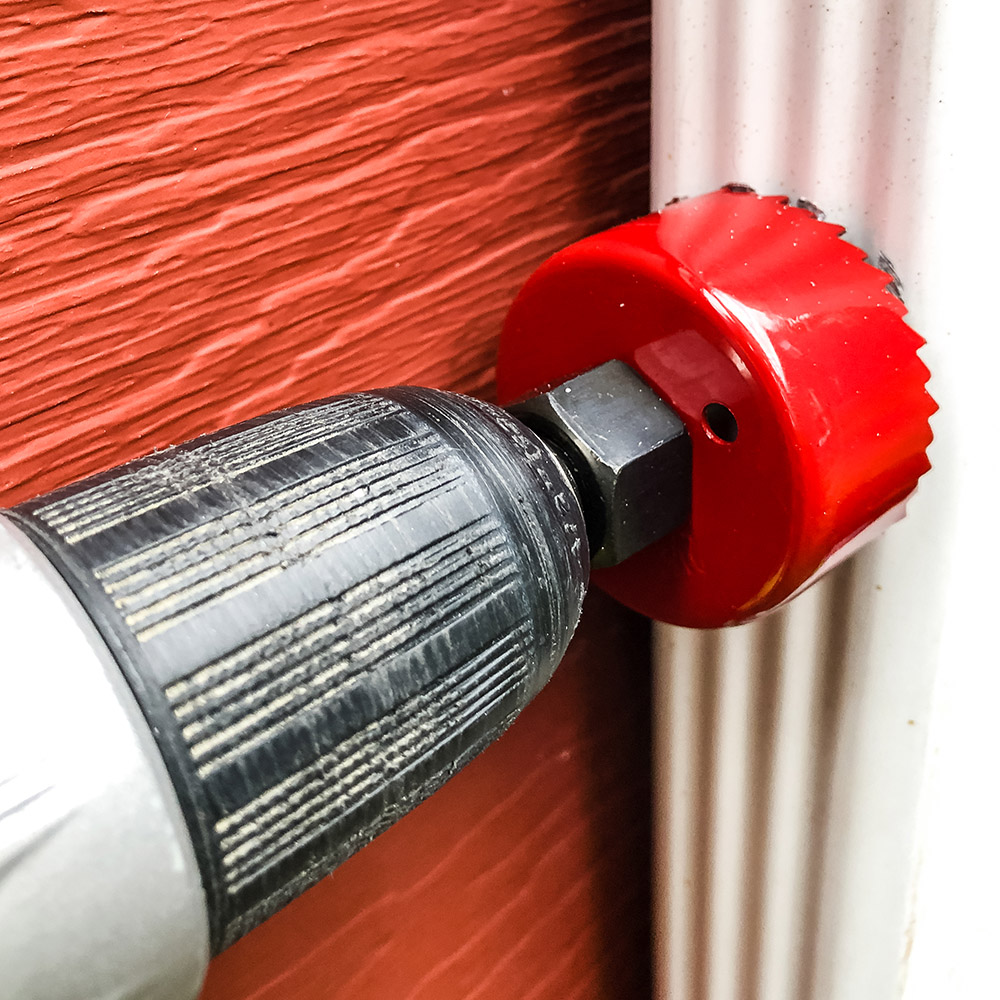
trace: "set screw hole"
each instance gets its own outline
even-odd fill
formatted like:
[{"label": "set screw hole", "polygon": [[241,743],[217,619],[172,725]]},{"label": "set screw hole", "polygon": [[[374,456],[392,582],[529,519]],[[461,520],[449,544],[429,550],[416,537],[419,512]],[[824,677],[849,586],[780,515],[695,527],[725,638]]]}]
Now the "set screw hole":
[{"label": "set screw hole", "polygon": [[704,407],[702,416],[706,427],[713,436],[722,442],[731,443],[737,439],[738,433],[738,425],[735,417],[731,410],[721,403],[712,402]]}]

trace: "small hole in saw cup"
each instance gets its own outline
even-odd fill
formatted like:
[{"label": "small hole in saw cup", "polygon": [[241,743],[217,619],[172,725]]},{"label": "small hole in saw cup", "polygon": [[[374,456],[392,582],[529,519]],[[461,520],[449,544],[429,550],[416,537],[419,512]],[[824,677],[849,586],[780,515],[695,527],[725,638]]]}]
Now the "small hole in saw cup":
[{"label": "small hole in saw cup", "polygon": [[712,436],[718,440],[727,443],[733,443],[738,437],[738,426],[735,416],[729,408],[720,403],[714,402],[705,406],[702,413],[704,424]]}]

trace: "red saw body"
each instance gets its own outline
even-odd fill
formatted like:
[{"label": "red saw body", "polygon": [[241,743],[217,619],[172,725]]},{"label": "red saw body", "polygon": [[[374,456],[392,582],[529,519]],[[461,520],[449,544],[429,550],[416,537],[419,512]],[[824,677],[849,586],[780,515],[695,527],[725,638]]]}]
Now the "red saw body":
[{"label": "red saw body", "polygon": [[618,566],[593,573],[596,582],[626,604],[658,620],[691,627],[712,627],[745,621],[785,601],[903,512],[903,505],[929,464],[924,451],[932,438],[928,418],[936,407],[925,388],[929,373],[915,353],[923,341],[904,321],[905,305],[888,287],[892,277],[869,263],[864,252],[842,239],[843,229],[786,200],[731,188],[672,203],[664,210],[576,243],[547,260],[526,283],[505,321],[498,371],[500,401],[509,402],[614,358],[632,365],[686,423],[693,449],[691,513],[689,524]]}]

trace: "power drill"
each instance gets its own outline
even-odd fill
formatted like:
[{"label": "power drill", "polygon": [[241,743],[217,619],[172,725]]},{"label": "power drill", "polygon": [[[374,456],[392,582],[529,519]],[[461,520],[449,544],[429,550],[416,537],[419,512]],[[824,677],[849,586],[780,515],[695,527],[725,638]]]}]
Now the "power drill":
[{"label": "power drill", "polygon": [[[544,264],[519,294],[503,332],[497,384],[507,409],[443,391],[408,386],[336,397],[251,420],[24,503],[0,516],[0,588],[8,618],[0,706],[0,998],[185,1000],[196,997],[208,960],[325,875],[431,793],[498,736],[548,680],[573,636],[589,579],[656,619],[698,628],[748,620],[788,599],[900,512],[924,470],[932,404],[897,289],[810,208],[732,186],[581,242]],[[725,230],[739,240],[735,254],[757,267],[732,268],[733,249],[714,237]]]}]

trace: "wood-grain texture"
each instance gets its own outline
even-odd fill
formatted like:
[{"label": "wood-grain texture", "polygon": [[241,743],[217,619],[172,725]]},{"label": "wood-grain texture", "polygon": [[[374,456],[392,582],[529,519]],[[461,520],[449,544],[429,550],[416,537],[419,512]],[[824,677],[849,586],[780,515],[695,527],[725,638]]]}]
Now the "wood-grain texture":
[{"label": "wood-grain texture", "polygon": [[649,972],[648,655],[646,632],[639,619],[597,593],[589,597],[581,629],[552,681],[499,741],[442,789],[308,893],[213,961],[202,1000],[547,1000],[626,1000],[649,997]]},{"label": "wood-grain texture", "polygon": [[[276,407],[382,383],[415,382],[488,394],[501,319],[519,284],[544,257],[569,241],[645,211],[648,179],[648,4],[634,0],[523,0],[462,6],[428,0],[337,4],[304,0],[136,0],[130,3],[13,1],[0,9],[0,427],[0,502],[8,505],[127,459]],[[642,626],[608,601],[596,600],[571,660],[508,736],[435,797],[293,906],[222,957],[210,972],[205,998],[631,997],[648,991],[646,646]]]}]

